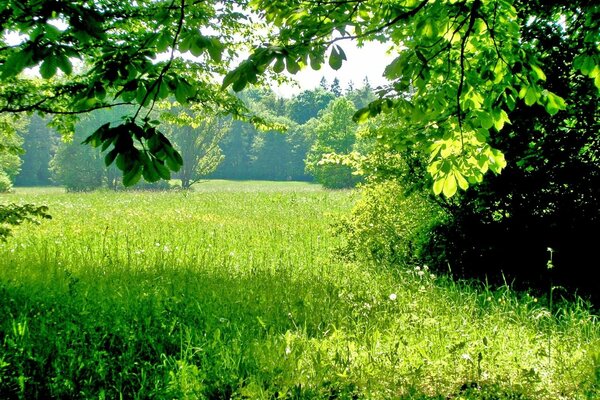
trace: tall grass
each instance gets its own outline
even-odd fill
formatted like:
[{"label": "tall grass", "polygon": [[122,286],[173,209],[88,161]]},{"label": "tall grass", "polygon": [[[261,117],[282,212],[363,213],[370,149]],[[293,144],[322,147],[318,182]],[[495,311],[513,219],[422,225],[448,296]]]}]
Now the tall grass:
[{"label": "tall grass", "polygon": [[0,197],[0,201],[48,204],[54,219],[39,226],[21,226],[0,248],[0,398],[262,398],[347,399],[434,398],[597,399],[600,382],[600,330],[595,316],[581,303],[568,303],[552,315],[539,299],[503,288],[498,291],[432,276],[424,266],[414,270],[383,269],[375,265],[339,262],[329,255],[340,239],[330,235],[329,223],[352,207],[352,193],[324,191],[313,185],[240,182],[208,182],[197,186],[196,192],[71,194],[31,189]]}]

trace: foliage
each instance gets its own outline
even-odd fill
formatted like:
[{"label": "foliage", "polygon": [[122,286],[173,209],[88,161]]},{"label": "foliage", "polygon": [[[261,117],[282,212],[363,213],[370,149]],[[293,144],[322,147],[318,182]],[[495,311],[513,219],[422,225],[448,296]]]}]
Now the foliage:
[{"label": "foliage", "polygon": [[306,159],[306,170],[315,177],[316,181],[329,188],[343,188],[355,186],[360,180],[359,176],[354,175],[352,169],[348,166],[336,161],[328,161],[327,157],[333,155],[343,155],[348,153],[352,150],[356,140],[356,125],[351,118],[355,111],[354,104],[346,98],[338,98],[330,103],[319,115],[317,119],[306,128],[314,139]]},{"label": "foliage", "polygon": [[15,178],[15,184],[18,186],[45,186],[51,184],[49,168],[49,164],[59,141],[58,134],[46,125],[51,121],[42,118],[36,115],[32,115],[29,122],[28,129],[23,132],[23,153],[21,157],[23,162],[20,173]]},{"label": "foliage", "polygon": [[22,161],[19,156],[22,152],[21,147],[23,140],[21,135],[26,126],[26,121],[13,114],[0,114],[0,192],[5,192],[10,190],[12,186],[12,181],[19,172]]},{"label": "foliage", "polygon": [[306,90],[291,98],[286,104],[287,114],[292,120],[299,124],[303,124],[312,118],[315,118],[321,110],[325,109],[329,103],[336,97],[329,91],[319,87],[312,90]]},{"label": "foliage", "polygon": [[[590,80],[573,75],[573,60],[584,45],[585,35],[584,21],[578,19],[579,10],[576,4],[558,8],[547,6],[535,14],[535,22],[524,29],[523,39],[535,44],[539,57],[548,75],[546,86],[566,100],[569,107],[559,114],[549,115],[539,106],[527,107],[517,106],[513,113],[513,124],[505,129],[507,134],[493,138],[493,145],[502,150],[512,161],[501,175],[485,181],[460,197],[460,202],[450,203],[453,219],[438,228],[430,250],[432,255],[449,262],[457,273],[463,272],[471,276],[487,276],[492,281],[501,282],[505,279],[545,288],[549,285],[558,285],[596,296],[600,293],[598,281],[590,278],[597,263],[593,233],[600,225],[600,192],[599,101],[596,88]],[[555,269],[548,271],[546,265],[549,255],[547,248],[553,249]],[[556,22],[555,12],[565,16],[565,22]]]},{"label": "foliage", "polygon": [[[174,97],[182,106],[192,102],[203,104],[207,108],[224,108],[235,114],[242,114],[244,110],[234,96],[220,90],[215,80],[218,75],[224,74],[237,49],[254,36],[248,18],[237,10],[237,2],[208,1],[202,2],[143,1],[132,3],[114,2],[90,3],[85,1],[59,2],[45,0],[22,2],[2,1],[0,61],[0,112],[38,111],[69,116],[111,106],[128,104],[135,107],[126,113],[126,118],[113,125],[103,125],[88,136],[87,143],[110,151],[111,157],[123,174],[123,183],[131,186],[143,176],[148,181],[168,178],[171,171],[179,171],[182,159],[149,116],[157,101]],[[43,80],[33,79],[22,71],[37,66]],[[68,118],[56,123],[64,131],[72,130],[73,121]],[[9,31],[15,40],[8,42],[7,35]]]},{"label": "foliage", "polygon": [[222,152],[218,145],[231,127],[231,122],[219,117],[202,115],[202,111],[190,109],[189,111],[181,111],[173,117],[164,114],[165,121],[170,121],[169,127],[172,139],[183,160],[183,164],[178,174],[183,189],[188,189],[195,183],[215,170],[223,159]]},{"label": "foliage", "polygon": [[379,265],[399,267],[400,266],[410,266],[422,261],[424,255],[420,253],[428,243],[431,230],[447,219],[447,215],[441,207],[431,199],[429,195],[420,191],[414,191],[410,193],[396,180],[385,180],[377,182],[371,182],[361,187],[360,193],[361,197],[349,215],[343,218],[336,225],[336,232],[343,237],[344,243],[337,251],[343,258],[365,260],[374,262]]},{"label": "foliage", "polygon": [[45,206],[35,206],[31,204],[18,205],[10,203],[12,204],[0,204],[0,241],[5,242],[7,237],[10,236],[12,227],[20,225],[26,222],[30,222],[39,224],[38,218],[52,219],[51,217],[47,212],[49,207]]},{"label": "foliage", "polygon": [[0,198],[48,204],[55,218],[36,229],[16,229],[9,241],[0,245],[0,398],[277,398],[316,399],[344,398],[395,399],[517,399],[598,398],[597,373],[600,336],[597,318],[581,303],[565,303],[550,313],[544,299],[516,293],[505,287],[494,291],[482,285],[461,284],[434,276],[422,266],[404,270],[333,260],[326,253],[340,241],[329,232],[329,224],[353,205],[353,193],[345,191],[327,191],[307,183],[216,181],[194,186],[192,191],[162,193],[101,191],[80,196],[53,189],[27,189]]},{"label": "foliage", "polygon": [[[566,108],[565,100],[550,90],[535,43],[523,44],[523,33],[540,9],[551,8],[554,22],[564,17],[559,9],[568,2],[533,2],[521,3],[508,0],[378,1],[339,1],[329,2],[269,0],[187,2],[156,1],[91,3],[78,1],[67,4],[46,0],[26,3],[3,1],[2,26],[21,36],[17,41],[0,47],[2,86],[0,90],[0,111],[45,111],[67,116],[117,104],[136,105],[126,119],[113,126],[103,126],[89,137],[87,143],[107,149],[124,174],[124,184],[133,184],[143,175],[152,182],[180,168],[182,159],[149,116],[156,101],[174,97],[180,104],[199,103],[208,109],[224,109],[242,117],[247,112],[228,91],[219,91],[214,79],[225,74],[221,87],[238,91],[261,80],[265,74],[296,73],[306,65],[318,70],[325,63],[338,70],[346,58],[341,42],[355,38],[360,46],[372,41],[386,42],[398,56],[386,69],[385,75],[393,82],[379,94],[383,97],[355,114],[358,121],[383,112],[391,114],[407,128],[400,134],[386,135],[379,139],[395,148],[414,147],[427,157],[434,191],[450,197],[458,191],[481,181],[488,170],[498,174],[506,165],[504,155],[492,142],[512,120],[509,115],[518,103],[541,105],[552,115]],[[577,2],[582,42],[572,59],[572,72],[589,77],[600,86],[598,6],[591,2]],[[249,47],[251,55],[232,70],[231,63],[242,50]],[[43,81],[32,79],[20,72],[38,65]],[[247,17],[249,11],[260,18]],[[71,122],[63,118],[63,128]],[[83,67],[73,63],[80,58]],[[183,57],[188,52],[195,57]]]},{"label": "foliage", "polygon": [[10,178],[5,172],[0,170],[0,192],[3,193],[9,192],[12,190],[13,186],[12,182]]},{"label": "foliage", "polygon": [[[509,115],[518,103],[542,105],[551,116],[566,108],[565,100],[545,85],[546,77],[534,43],[528,42],[524,46],[522,34],[539,8],[545,7],[543,2],[514,3],[508,0],[436,1],[416,1],[384,2],[372,1],[350,2],[275,1],[255,0],[249,4],[269,23],[278,28],[263,47],[256,50],[248,60],[226,76],[223,86],[244,87],[255,72],[267,67],[274,61],[273,71],[294,73],[304,64],[317,69],[327,61],[334,70],[340,68],[346,56],[340,43],[345,39],[357,39],[360,45],[375,40],[387,43],[398,56],[385,70],[385,76],[393,82],[379,94],[383,97],[356,113],[355,119],[359,121],[387,112],[404,126],[403,130],[381,136],[379,140],[394,149],[417,148],[426,158],[435,193],[451,197],[460,189],[466,190],[469,186],[481,182],[485,173],[491,171],[497,174],[507,165],[504,154],[493,145],[493,137],[505,134],[502,129],[512,121]],[[573,56],[573,71],[595,79],[596,87],[600,89],[599,42],[598,6],[591,2],[575,2],[582,27],[582,45]],[[554,21],[561,21],[561,14],[559,10],[552,15]],[[558,2],[550,6],[559,8],[564,3]]]},{"label": "foliage", "polygon": [[[50,168],[53,179],[56,183],[63,186],[69,191],[88,191],[102,187],[104,175],[104,169],[101,163],[101,155],[96,149],[92,149],[79,143],[63,143],[58,148],[55,155],[51,161]],[[72,167],[77,164],[77,168]]]}]

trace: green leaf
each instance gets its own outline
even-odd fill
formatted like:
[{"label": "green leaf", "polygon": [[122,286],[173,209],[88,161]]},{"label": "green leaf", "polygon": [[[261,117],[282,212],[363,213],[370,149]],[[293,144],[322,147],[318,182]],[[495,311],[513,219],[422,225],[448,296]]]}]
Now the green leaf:
[{"label": "green leaf", "polygon": [[214,62],[219,63],[222,61],[222,55],[224,48],[223,44],[216,38],[211,38],[207,46],[207,50],[211,58]]},{"label": "green leaf", "polygon": [[457,184],[456,179],[454,174],[450,174],[452,175],[447,175],[447,176],[444,183],[443,190],[444,195],[448,198],[453,197],[457,190]]},{"label": "green leaf", "polygon": [[222,85],[222,89],[226,88],[239,79],[240,75],[239,69],[235,69],[226,74],[224,78]]},{"label": "green leaf", "polygon": [[402,75],[402,71],[404,64],[403,60],[403,56],[401,55],[396,58],[388,65],[386,67],[384,71],[384,76],[390,80],[400,78]]},{"label": "green leaf", "polygon": [[331,68],[335,70],[339,70],[341,68],[343,61],[347,59],[346,58],[345,54],[342,49],[338,46],[334,45],[331,52],[329,59],[329,64]]},{"label": "green leaf", "polygon": [[183,105],[187,103],[189,98],[190,96],[191,98],[191,87],[188,83],[183,80],[180,79],[176,87],[175,92],[175,97],[178,102]]},{"label": "green leaf", "polygon": [[510,120],[507,114],[504,110],[500,109],[501,110],[495,110],[493,111],[494,121],[494,127],[495,127],[497,131],[499,131],[503,128],[505,123],[510,123]]},{"label": "green leaf", "polygon": [[441,176],[434,182],[433,189],[435,195],[438,195],[443,192],[442,191],[444,186],[445,176]]},{"label": "green leaf", "polygon": [[15,76],[22,72],[28,64],[31,58],[31,53],[27,51],[22,52],[24,53],[15,53],[8,57],[2,66],[2,77],[6,78]]},{"label": "green leaf", "polygon": [[309,53],[310,65],[313,70],[320,70],[321,66],[323,62],[323,57],[321,53]]},{"label": "green leaf", "polygon": [[160,177],[157,170],[156,169],[154,163],[148,159],[146,161],[145,159],[142,169],[142,175],[144,179],[148,182],[156,182],[156,181],[160,180]]},{"label": "green leaf", "polygon": [[366,107],[359,110],[354,114],[352,118],[354,122],[360,123],[364,123],[365,122],[369,119],[370,115],[370,111],[369,107]]},{"label": "green leaf", "polygon": [[278,57],[273,67],[273,71],[276,73],[280,73],[284,71],[285,67],[284,58],[282,57]]},{"label": "green leaf", "polygon": [[545,103],[546,111],[551,115],[555,115],[558,111],[566,109],[566,103],[563,98],[551,92],[548,92],[546,98],[546,105]]},{"label": "green leaf", "polygon": [[483,111],[479,113],[479,120],[482,128],[486,129],[486,130],[491,128],[494,124],[494,120],[490,114],[484,111]]},{"label": "green leaf", "polygon": [[43,62],[40,67],[40,73],[43,79],[49,79],[53,77],[56,73],[57,72],[57,68],[56,61],[54,56],[51,56],[46,58]]},{"label": "green leaf", "polygon": [[540,80],[544,81],[546,80],[546,76],[542,69],[536,65],[532,64],[530,64],[530,66],[536,77]]},{"label": "green leaf", "polygon": [[137,160],[129,172],[123,175],[123,184],[125,187],[129,187],[135,185],[140,179],[142,175],[142,166],[139,162]]},{"label": "green leaf", "polygon": [[170,180],[171,177],[169,169],[167,168],[161,160],[155,159],[154,162],[154,166],[158,173],[161,178],[165,180]]},{"label": "green leaf", "polygon": [[528,87],[525,96],[525,104],[529,106],[535,104],[538,99],[538,94],[536,89],[532,87]]},{"label": "green leaf", "polygon": [[461,173],[457,171],[454,171],[454,176],[455,176],[459,186],[462,190],[467,190],[469,186],[468,182],[467,181]]},{"label": "green leaf", "polygon": [[233,83],[232,88],[235,92],[239,92],[243,90],[246,86],[248,82],[247,83],[247,79],[245,75],[240,75],[239,79]]},{"label": "green leaf", "polygon": [[70,75],[72,72],[72,65],[69,59],[65,54],[61,53],[56,56],[56,61],[58,68],[60,68],[66,75]]},{"label": "green leaf", "polygon": [[106,155],[104,159],[106,167],[110,166],[114,161],[116,158],[118,154],[118,150],[114,149],[109,152]]},{"label": "green leaf", "polygon": [[161,53],[166,51],[169,47],[171,44],[173,40],[170,36],[169,31],[165,31],[160,34],[159,35],[156,41],[156,50]]},{"label": "green leaf", "polygon": [[286,63],[287,71],[291,74],[295,74],[300,71],[300,66],[296,60],[293,57],[289,56],[286,59]]}]

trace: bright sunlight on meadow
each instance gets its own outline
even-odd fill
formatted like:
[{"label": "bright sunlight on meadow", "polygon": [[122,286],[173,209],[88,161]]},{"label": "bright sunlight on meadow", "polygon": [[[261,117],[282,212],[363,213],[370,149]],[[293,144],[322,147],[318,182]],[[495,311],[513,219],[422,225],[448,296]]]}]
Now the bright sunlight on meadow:
[{"label": "bright sunlight on meadow", "polygon": [[600,333],[597,320],[580,301],[563,305],[553,314],[533,295],[516,294],[506,287],[494,290],[435,276],[423,265],[407,270],[339,260],[333,256],[343,240],[332,235],[331,224],[351,208],[356,196],[351,191],[327,191],[314,184],[210,181],[196,185],[194,192],[99,192],[79,194],[64,193],[61,189],[17,189],[15,193],[0,195],[0,202],[48,204],[53,218],[36,227],[28,224],[17,227],[0,249],[0,398],[143,399],[147,398],[222,399],[228,398],[267,399],[597,399],[600,380]]}]

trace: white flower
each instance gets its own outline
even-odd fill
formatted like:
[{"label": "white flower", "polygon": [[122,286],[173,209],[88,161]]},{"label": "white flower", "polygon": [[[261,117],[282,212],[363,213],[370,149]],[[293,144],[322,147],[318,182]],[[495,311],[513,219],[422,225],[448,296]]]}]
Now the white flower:
[{"label": "white flower", "polygon": [[397,299],[397,295],[395,293],[391,293],[389,296],[389,298],[391,301],[395,301]]},{"label": "white flower", "polygon": [[291,349],[289,346],[285,348],[285,354],[288,355],[291,353]]},{"label": "white flower", "polygon": [[420,276],[422,276],[426,273],[423,271],[418,271],[418,273],[416,273]]}]

